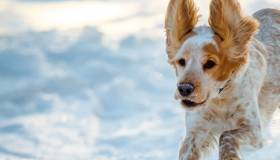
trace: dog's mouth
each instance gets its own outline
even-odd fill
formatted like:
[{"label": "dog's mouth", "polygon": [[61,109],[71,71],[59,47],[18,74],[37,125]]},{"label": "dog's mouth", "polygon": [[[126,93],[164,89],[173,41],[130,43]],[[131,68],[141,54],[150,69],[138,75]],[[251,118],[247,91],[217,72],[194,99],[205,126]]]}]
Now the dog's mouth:
[{"label": "dog's mouth", "polygon": [[196,102],[186,99],[181,100],[181,103],[184,107],[189,108],[195,108],[199,106],[201,106],[207,102],[209,96],[207,96],[207,97],[204,101],[200,102]]}]

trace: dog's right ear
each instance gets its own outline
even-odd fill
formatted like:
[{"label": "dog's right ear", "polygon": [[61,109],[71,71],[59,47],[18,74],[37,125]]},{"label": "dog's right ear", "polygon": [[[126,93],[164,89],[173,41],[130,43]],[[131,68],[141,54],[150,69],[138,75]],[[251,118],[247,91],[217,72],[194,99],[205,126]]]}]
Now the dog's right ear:
[{"label": "dog's right ear", "polygon": [[189,34],[191,33],[193,28],[194,28],[198,21],[198,10],[195,5],[193,1],[194,0],[170,0],[168,7],[165,22],[166,37],[167,35],[166,41],[168,57],[169,59],[173,59],[174,58],[176,53]]}]

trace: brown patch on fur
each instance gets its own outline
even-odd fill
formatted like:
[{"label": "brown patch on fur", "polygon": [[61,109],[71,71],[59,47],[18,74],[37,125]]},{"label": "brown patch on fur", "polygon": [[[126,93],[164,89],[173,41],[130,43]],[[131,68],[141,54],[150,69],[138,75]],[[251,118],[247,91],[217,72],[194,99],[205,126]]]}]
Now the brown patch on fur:
[{"label": "brown patch on fur", "polygon": [[247,120],[244,118],[239,118],[236,123],[236,126],[242,128],[247,128],[249,123],[248,120]]},{"label": "brown patch on fur", "polygon": [[241,11],[240,5],[238,1],[232,0],[212,0],[210,7],[210,14],[209,23],[212,29],[216,35],[215,39],[218,44],[220,50],[218,55],[220,62],[218,67],[209,74],[214,78],[219,81],[223,81],[228,79],[231,76],[232,72],[239,70],[241,66],[247,62],[248,54],[248,44],[258,27],[257,21],[251,17],[245,17]]},{"label": "brown patch on fur", "polygon": [[212,121],[216,118],[214,117],[213,116],[211,113],[206,112],[203,116],[203,119],[207,121]]},{"label": "brown patch on fur", "polygon": [[219,54],[219,61],[220,61],[216,69],[213,69],[210,73],[210,74],[215,80],[219,81],[223,81],[228,80],[231,75],[235,72],[239,70],[247,61],[247,55],[246,57],[242,57],[233,59],[230,57],[228,55],[227,51],[221,51],[223,52]]},{"label": "brown patch on fur", "polygon": [[211,44],[213,43],[210,43],[206,44],[203,48],[204,51],[208,53],[214,54],[218,54],[218,50],[216,49],[215,45]]},{"label": "brown patch on fur", "polygon": [[193,1],[194,0],[170,0],[167,11],[165,22],[165,26],[167,38],[166,41],[167,45],[167,49],[168,56],[171,60],[175,55],[177,51],[182,44],[190,34],[193,28],[194,28],[198,21],[198,10],[195,5]]},{"label": "brown patch on fur", "polygon": [[230,102],[229,99],[225,98],[215,98],[217,99],[213,99],[211,102],[211,105],[216,106],[224,106]]},{"label": "brown patch on fur", "polygon": [[[232,103],[237,101],[239,97],[233,97],[231,98],[225,97],[223,98],[216,98],[211,100],[210,105],[213,106],[227,106],[231,104],[232,104]],[[232,88],[234,87],[232,86],[228,86]]]},{"label": "brown patch on fur", "polygon": [[203,115],[203,119],[207,121],[212,121],[220,119],[224,119],[224,113],[218,108],[213,108],[209,109],[209,111],[204,113]]},{"label": "brown patch on fur", "polygon": [[247,60],[247,56],[236,58],[234,59],[230,57],[227,50],[221,48],[221,49],[219,52],[213,44],[206,44],[203,48],[204,52],[205,51],[209,58],[214,58],[218,66],[210,70],[206,71],[211,77],[218,81],[224,81],[228,79],[232,74],[234,72],[237,70],[239,70],[241,66],[245,64]]}]

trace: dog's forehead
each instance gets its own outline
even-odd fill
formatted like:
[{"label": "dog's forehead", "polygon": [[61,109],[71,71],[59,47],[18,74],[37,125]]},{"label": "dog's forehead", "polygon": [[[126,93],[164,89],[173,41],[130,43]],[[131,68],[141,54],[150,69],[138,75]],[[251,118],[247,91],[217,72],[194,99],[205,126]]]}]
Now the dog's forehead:
[{"label": "dog's forehead", "polygon": [[217,47],[217,45],[214,39],[214,34],[212,30],[209,27],[205,26],[200,26],[202,27],[198,27],[193,30],[193,35],[186,40],[183,44],[178,53],[181,55],[182,54],[187,53],[185,52],[190,52],[195,51],[202,50],[204,46],[208,44],[212,44]]}]

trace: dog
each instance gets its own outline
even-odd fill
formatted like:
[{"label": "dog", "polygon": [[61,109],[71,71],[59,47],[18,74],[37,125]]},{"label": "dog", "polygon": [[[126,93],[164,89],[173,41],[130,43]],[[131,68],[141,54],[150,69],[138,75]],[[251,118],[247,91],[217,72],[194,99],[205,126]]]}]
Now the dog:
[{"label": "dog", "polygon": [[259,11],[252,16],[248,16],[243,13],[240,5],[237,0],[212,0],[210,4],[210,9],[209,26],[196,26],[199,19],[198,10],[193,0],[170,0],[168,7],[165,21],[166,41],[166,50],[168,55],[169,63],[175,68],[177,79],[176,93],[175,97],[186,110],[186,135],[179,151],[179,160],[199,160],[218,142],[220,160],[238,160],[242,159],[240,152],[240,146],[246,145],[259,150],[263,145],[263,132],[270,121],[274,112],[280,105],[280,11],[276,9],[264,9]]}]

